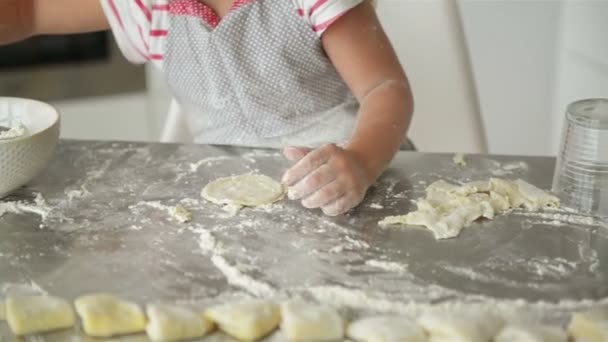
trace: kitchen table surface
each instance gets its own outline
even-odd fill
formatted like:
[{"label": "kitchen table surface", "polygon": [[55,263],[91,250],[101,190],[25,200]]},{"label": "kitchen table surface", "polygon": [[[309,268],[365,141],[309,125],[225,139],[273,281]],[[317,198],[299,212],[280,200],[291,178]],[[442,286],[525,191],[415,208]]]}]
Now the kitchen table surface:
[{"label": "kitchen table surface", "polygon": [[[233,212],[203,200],[199,194],[206,183],[219,177],[252,172],[264,173],[278,180],[289,164],[277,151],[208,146],[143,143],[62,141],[49,168],[29,185],[0,202],[0,298],[14,294],[46,293],[71,300],[80,295],[95,292],[112,293],[139,303],[166,302],[200,307],[246,297],[283,298],[300,296],[339,307],[349,317],[371,312],[398,312],[415,315],[432,307],[478,305],[496,308],[522,308],[545,319],[562,322],[570,311],[601,303],[608,294],[608,228],[603,220],[562,210],[531,213],[517,210],[468,227],[458,238],[436,241],[424,227],[379,227],[377,222],[386,216],[404,214],[416,207],[412,201],[424,195],[424,188],[437,179],[459,182],[500,177],[511,179],[521,178],[549,190],[555,162],[553,158],[466,155],[467,166],[456,166],[450,154],[401,152],[358,208],[336,219],[324,216],[319,210],[308,210],[286,199],[272,205]],[[181,223],[172,216],[172,210],[178,203],[193,213],[192,222]],[[0,324],[0,339],[10,340],[7,324]],[[63,340],[66,331],[49,335],[48,340]]]}]

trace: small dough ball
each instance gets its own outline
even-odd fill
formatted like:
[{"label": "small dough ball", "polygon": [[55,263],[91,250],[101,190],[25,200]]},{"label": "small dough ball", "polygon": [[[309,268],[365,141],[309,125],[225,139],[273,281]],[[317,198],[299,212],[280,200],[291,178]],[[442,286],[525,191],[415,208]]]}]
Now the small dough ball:
[{"label": "small dough ball", "polygon": [[76,310],[82,321],[82,325],[86,334],[96,337],[108,337],[116,335],[138,333],[143,332],[146,327],[146,319],[144,313],[138,305],[118,298],[108,294],[94,294],[80,297],[76,299],[75,304]]},{"label": "small dough ball", "polygon": [[489,312],[469,311],[462,312],[457,310],[456,312],[430,312],[423,315],[419,318],[418,322],[428,334],[432,342],[488,342],[497,334],[504,324],[503,319]]},{"label": "small dough ball", "polygon": [[282,304],[281,309],[283,319],[281,329],[286,338],[291,341],[331,341],[343,339],[345,332],[345,323],[337,311],[330,307],[309,303],[299,300],[290,300]]},{"label": "small dough ball", "polygon": [[48,296],[30,296],[28,297],[11,297],[6,300],[6,319],[10,328],[15,335],[22,335],[45,332],[73,327],[75,323],[75,315],[73,310],[69,303],[64,299]]},{"label": "small dough ball", "polygon": [[603,342],[608,341],[608,307],[604,307],[602,308],[597,308],[587,311],[574,314],[569,324],[568,329],[569,333],[574,339],[574,341],[595,342]]},{"label": "small dough ball", "polygon": [[210,332],[213,328],[213,323],[205,318],[200,314],[185,308],[167,305],[151,304],[147,306],[146,311],[149,321],[146,330],[148,337],[154,341],[173,341],[185,339],[191,339],[201,337]]},{"label": "small dough ball", "polygon": [[270,301],[264,300],[250,300],[241,302],[217,306],[207,309],[205,313],[205,317],[218,325],[219,329],[227,334],[238,339],[248,341],[255,341],[267,335],[278,327],[280,320],[280,310],[278,305]]},{"label": "small dough ball", "polygon": [[557,327],[537,325],[533,326],[529,325],[516,324],[518,325],[508,325],[501,331],[495,339],[494,342],[567,342],[568,338],[567,333],[562,329]]},{"label": "small dough ball", "polygon": [[284,197],[285,191],[284,186],[268,176],[255,174],[243,174],[243,175],[221,178],[211,182],[204,187],[201,193],[202,197],[214,203],[226,205],[238,205],[251,207],[274,203]]},{"label": "small dough ball", "polygon": [[350,324],[347,330],[347,335],[354,340],[364,342],[427,342],[426,335],[421,327],[405,318],[401,317],[384,317],[380,316],[361,319]]}]

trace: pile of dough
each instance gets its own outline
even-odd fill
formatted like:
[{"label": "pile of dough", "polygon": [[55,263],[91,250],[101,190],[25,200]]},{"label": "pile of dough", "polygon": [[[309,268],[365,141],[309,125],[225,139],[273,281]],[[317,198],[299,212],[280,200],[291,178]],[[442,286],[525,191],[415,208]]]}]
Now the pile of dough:
[{"label": "pile of dough", "polygon": [[425,333],[421,327],[405,318],[401,317],[379,317],[365,318],[354,322],[350,324],[347,330],[347,336],[357,341],[366,342],[393,342],[397,341],[410,342],[426,342],[427,338]]},{"label": "pile of dough", "polygon": [[151,304],[147,306],[146,311],[149,322],[146,328],[146,332],[149,338],[154,341],[172,341],[197,338],[204,336],[213,330],[214,326],[212,322],[203,317],[202,314],[184,308],[168,305]]},{"label": "pile of dough", "polygon": [[284,186],[268,176],[256,174],[243,174],[243,175],[221,178],[211,182],[204,187],[201,193],[202,197],[214,203],[224,205],[232,205],[253,207],[263,205],[270,204],[282,199],[285,193],[285,188]]},{"label": "pile of dough", "polygon": [[344,337],[345,329],[345,323],[337,311],[330,307],[309,303],[299,300],[292,300],[282,303],[281,308],[282,319],[281,330],[285,337],[291,341],[331,341],[340,340]]},{"label": "pile of dough", "polygon": [[436,239],[446,239],[458,236],[464,227],[467,227],[479,218],[493,219],[496,214],[515,208],[522,208],[533,211],[546,207],[558,207],[560,202],[558,198],[522,180],[511,181],[493,178],[488,181],[477,181],[464,184],[459,186],[440,180],[432,184],[426,189],[427,193],[426,198],[417,201],[417,210],[406,215],[388,217],[378,223],[382,225],[395,225],[399,224],[424,226],[431,230]]},{"label": "pile of dough", "polygon": [[497,336],[494,340],[494,342],[567,342],[568,338],[567,334],[564,330],[557,327],[538,325],[534,326],[530,325],[515,324],[506,326]]},{"label": "pile of dough", "polygon": [[608,307],[604,307],[600,308],[596,308],[585,312],[575,313],[572,318],[568,327],[568,331],[575,341],[594,342],[603,342],[608,341]]},{"label": "pile of dough", "polygon": [[219,329],[231,336],[241,340],[250,341],[254,341],[269,334],[277,328],[281,319],[279,306],[273,302],[265,300],[249,300],[241,302],[217,306],[210,308],[205,311],[205,317],[218,325]]},{"label": "pile of dough", "polygon": [[82,325],[86,334],[96,337],[108,337],[116,335],[136,333],[143,332],[146,327],[146,319],[144,313],[138,305],[118,298],[108,294],[94,294],[80,297],[75,300],[75,308],[82,321]]},{"label": "pile of dough", "polygon": [[428,334],[432,342],[490,342],[504,325],[503,319],[489,312],[475,311],[454,311],[452,312],[430,312],[423,315],[419,318],[418,322]]},{"label": "pile of dough", "polygon": [[22,335],[45,332],[73,327],[75,323],[75,315],[70,303],[63,299],[49,296],[31,296],[27,297],[9,297],[6,301],[6,319],[12,332],[16,335]]}]

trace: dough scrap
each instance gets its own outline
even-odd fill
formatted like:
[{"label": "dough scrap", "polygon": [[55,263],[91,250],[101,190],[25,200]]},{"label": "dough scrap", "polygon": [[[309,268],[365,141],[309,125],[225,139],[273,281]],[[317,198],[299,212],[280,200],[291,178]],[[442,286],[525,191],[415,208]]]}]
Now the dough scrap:
[{"label": "dough scrap", "polygon": [[531,211],[536,211],[542,208],[546,207],[555,208],[559,207],[560,203],[559,199],[555,196],[548,193],[536,187],[531,184],[520,179],[515,181],[519,192],[524,199],[523,205],[526,210]]},{"label": "dough scrap", "polygon": [[458,153],[453,156],[453,163],[457,165],[463,167],[467,165],[465,158],[465,155],[461,153]]},{"label": "dough scrap", "polygon": [[281,331],[288,340],[293,341],[331,341],[343,339],[345,332],[345,323],[337,311],[330,307],[305,302],[301,300],[289,300],[281,304],[281,312],[282,316]]},{"label": "dough scrap", "polygon": [[566,331],[558,327],[537,325],[537,326],[516,324],[517,325],[508,325],[498,334],[494,340],[494,342],[568,342],[568,337]]},{"label": "dough scrap", "polygon": [[466,312],[444,312],[426,313],[419,318],[418,322],[429,335],[429,340],[435,342],[488,342],[497,334],[504,324],[503,319],[491,313],[478,311],[472,312],[464,311]]},{"label": "dough scrap", "polygon": [[146,307],[146,311],[149,321],[146,330],[148,337],[153,341],[173,341],[185,339],[191,339],[204,336],[213,330],[214,325],[199,313],[180,307],[168,305],[151,304]]},{"label": "dough scrap", "polygon": [[86,334],[96,337],[108,337],[118,335],[144,332],[146,327],[146,319],[144,313],[137,304],[129,302],[108,294],[99,293],[80,297],[75,300],[75,308],[82,321],[82,325]]},{"label": "dough scrap", "polygon": [[222,305],[210,308],[206,310],[204,316],[211,321],[217,324],[220,330],[231,336],[241,340],[250,341],[254,341],[269,334],[277,328],[281,319],[279,306],[273,302],[265,300],[250,300],[242,302]]},{"label": "dough scrap", "polygon": [[285,191],[285,187],[281,184],[268,176],[256,174],[243,174],[243,175],[221,178],[211,182],[204,187],[201,193],[202,197],[214,203],[224,205],[235,205],[253,207],[273,203],[283,198]]},{"label": "dough scrap", "polygon": [[70,303],[63,299],[49,296],[30,296],[28,297],[9,297],[6,301],[5,305],[6,309],[6,319],[10,328],[15,335],[22,335],[45,332],[69,328],[75,325],[75,315]]},{"label": "dough scrap", "polygon": [[576,313],[573,315],[568,327],[568,331],[575,341],[594,342],[603,342],[608,341],[608,307],[601,308],[596,308],[588,311]]},{"label": "dough scrap", "polygon": [[170,215],[179,222],[182,223],[186,223],[191,221],[192,219],[192,213],[180,204],[178,204],[174,207],[170,208]]},{"label": "dough scrap", "polygon": [[378,316],[376,317],[365,318],[354,322],[350,324],[347,330],[347,336],[357,341],[366,342],[394,342],[398,341],[405,342],[427,342],[426,335],[421,327],[405,318],[399,317]]},{"label": "dough scrap", "polygon": [[514,208],[524,208],[529,211],[533,211],[548,207],[559,207],[559,198],[522,180],[511,181],[493,178],[488,181],[478,181],[467,183],[463,185],[455,185],[442,180],[432,183],[426,190],[426,198],[417,200],[417,210],[401,216],[389,216],[378,223],[382,226],[393,225],[414,225],[427,227],[433,234],[436,239],[444,239],[453,238],[459,235],[463,228],[467,227],[480,218],[493,219],[495,215]]}]

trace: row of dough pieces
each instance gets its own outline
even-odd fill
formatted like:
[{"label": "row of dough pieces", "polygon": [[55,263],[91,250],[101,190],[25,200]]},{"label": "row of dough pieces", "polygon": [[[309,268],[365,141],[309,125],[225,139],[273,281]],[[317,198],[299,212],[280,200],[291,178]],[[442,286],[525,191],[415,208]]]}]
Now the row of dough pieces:
[{"label": "row of dough pieces", "polygon": [[[217,327],[228,335],[242,341],[256,341],[268,335],[280,327],[282,336],[289,341],[341,341],[346,336],[356,341],[377,342],[491,342],[567,342],[569,333],[558,327],[537,325],[507,324],[500,317],[488,312],[474,311],[430,312],[421,316],[416,322],[397,316],[380,316],[361,319],[348,324],[334,308],[294,299],[279,304],[266,300],[250,300],[212,307],[201,313],[187,308],[170,305],[151,304],[146,307],[146,315],[137,304],[106,294],[94,294],[80,297],[75,300],[76,313],[80,316],[84,333],[94,337],[107,337],[145,332],[152,341],[178,341],[206,336]],[[65,299],[49,296],[8,297],[4,305],[0,304],[0,318],[4,318],[15,335],[26,335],[70,328],[77,322],[73,308]],[[574,341],[597,342],[608,342],[608,308],[597,308],[589,311],[574,314],[567,329]]]}]

